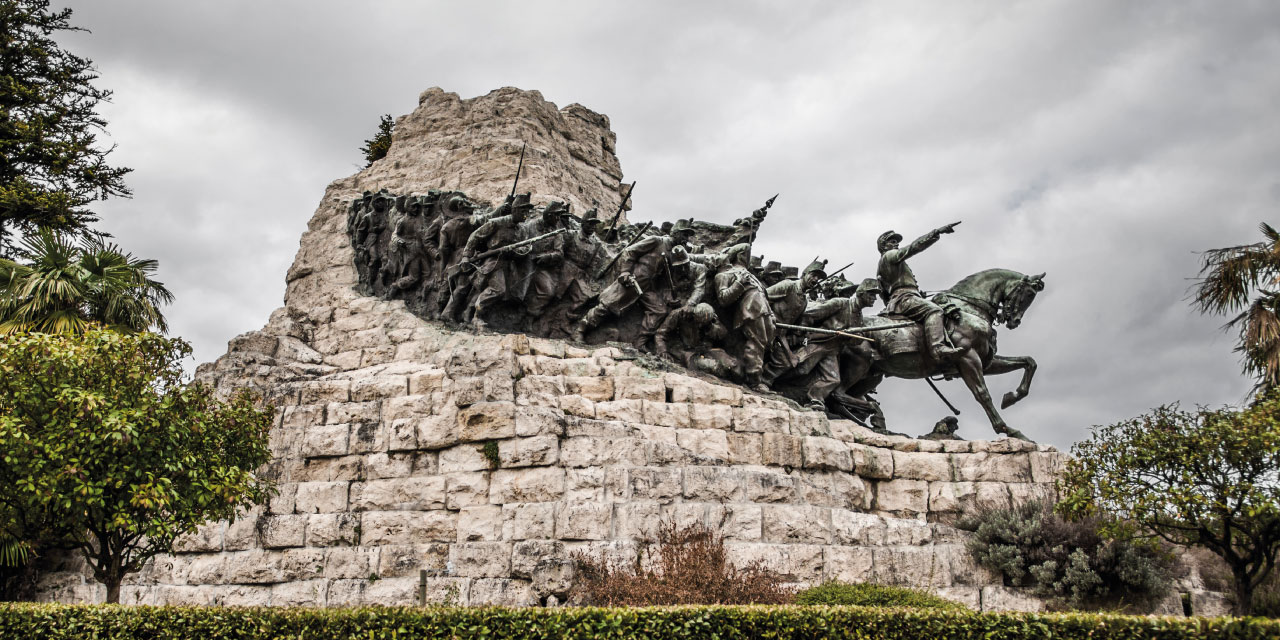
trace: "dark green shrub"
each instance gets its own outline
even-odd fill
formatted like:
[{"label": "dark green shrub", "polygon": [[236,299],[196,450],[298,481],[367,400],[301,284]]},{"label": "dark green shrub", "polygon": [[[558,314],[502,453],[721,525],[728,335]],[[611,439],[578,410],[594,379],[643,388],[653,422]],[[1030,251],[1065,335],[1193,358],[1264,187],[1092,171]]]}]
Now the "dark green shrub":
[{"label": "dark green shrub", "polygon": [[388,114],[384,114],[380,119],[378,131],[373,138],[366,140],[361,150],[366,160],[366,167],[370,166],[375,162],[385,157],[389,151],[392,141],[392,136],[394,128],[394,119]]},{"label": "dark green shrub", "polygon": [[1011,508],[988,508],[961,520],[957,526],[975,533],[965,546],[980,564],[1001,574],[1007,586],[1031,586],[1035,594],[1062,608],[1144,608],[1168,591],[1173,562],[1172,555],[1146,544],[1106,537],[1101,533],[1104,523],[1098,518],[1067,520],[1055,512],[1052,504],[1046,501],[1030,501]]},{"label": "dark green shrub", "polygon": [[796,594],[795,603],[802,605],[847,605],[933,609],[962,611],[967,609],[964,605],[915,589],[866,583],[852,584],[835,581],[829,581],[820,585],[803,590]]},{"label": "dark green shrub", "polygon": [[871,607],[720,607],[508,609],[495,607],[361,608],[357,609],[79,606],[75,605],[0,605],[0,638],[31,640],[187,640],[249,640],[306,639],[345,640],[447,638],[459,640],[542,639],[613,640],[654,639],[706,640],[732,638],[754,638],[836,640],[1019,640],[1026,639],[1085,640],[1258,640],[1280,638],[1280,622],[1256,618],[1183,618],[1085,614],[981,613],[957,611],[887,609]]}]

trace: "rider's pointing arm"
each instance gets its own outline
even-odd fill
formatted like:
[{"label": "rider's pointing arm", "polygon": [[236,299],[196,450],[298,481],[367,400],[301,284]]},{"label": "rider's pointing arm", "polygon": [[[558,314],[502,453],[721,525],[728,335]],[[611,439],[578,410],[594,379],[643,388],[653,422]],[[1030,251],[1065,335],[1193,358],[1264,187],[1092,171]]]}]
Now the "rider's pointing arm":
[{"label": "rider's pointing arm", "polygon": [[953,232],[954,225],[948,225],[930,231],[922,236],[913,241],[905,247],[886,252],[885,257],[889,262],[900,263],[920,253],[931,246],[939,240],[941,234]]}]

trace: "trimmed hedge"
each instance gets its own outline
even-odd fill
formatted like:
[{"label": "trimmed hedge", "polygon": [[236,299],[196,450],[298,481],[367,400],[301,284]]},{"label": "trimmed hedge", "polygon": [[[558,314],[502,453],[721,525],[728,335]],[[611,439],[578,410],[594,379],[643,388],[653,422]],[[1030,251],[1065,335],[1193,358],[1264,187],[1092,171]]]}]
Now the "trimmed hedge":
[{"label": "trimmed hedge", "polygon": [[801,591],[795,595],[795,603],[801,605],[847,605],[920,609],[933,609],[962,611],[967,610],[963,604],[944,599],[931,593],[909,588],[868,583],[853,584],[836,581],[829,581]]},{"label": "trimmed hedge", "polygon": [[268,640],[288,639],[381,640],[417,638],[623,639],[834,638],[865,640],[969,639],[1020,640],[1043,638],[1107,640],[1268,639],[1280,638],[1280,621],[1251,618],[1170,618],[1111,615],[987,613],[853,607],[755,606],[726,607],[509,609],[505,608],[366,608],[356,609],[143,607],[15,604],[0,606],[0,638],[127,640]]}]

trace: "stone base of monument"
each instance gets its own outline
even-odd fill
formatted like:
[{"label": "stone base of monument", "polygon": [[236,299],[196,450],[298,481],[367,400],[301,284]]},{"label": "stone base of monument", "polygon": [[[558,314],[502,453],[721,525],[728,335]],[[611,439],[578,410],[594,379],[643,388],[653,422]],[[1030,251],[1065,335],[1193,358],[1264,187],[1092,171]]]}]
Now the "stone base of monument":
[{"label": "stone base of monument", "polygon": [[[620,172],[606,118],[575,104],[560,110],[534,92],[505,89],[468,101],[435,89],[423,93],[419,109],[399,121],[388,158],[328,187],[288,275],[285,302],[263,329],[234,338],[226,355],[198,370],[197,378],[224,391],[252,387],[278,409],[270,444],[276,459],[261,471],[278,482],[279,493],[269,504],[231,523],[210,523],[125,581],[121,601],[133,604],[327,606],[416,604],[423,589],[426,601],[465,604],[539,605],[563,601],[573,580],[572,554],[580,552],[630,562],[661,523],[704,524],[722,535],[733,563],[759,562],[800,586],[831,579],[919,587],[983,610],[1040,610],[1044,604],[974,564],[964,547],[965,533],[948,524],[979,505],[1006,505],[1050,492],[1065,454],[1024,441],[929,441],[885,436],[722,381],[672,371],[617,347],[458,331],[417,317],[400,302],[361,296],[347,226],[347,203],[369,189],[413,194],[463,181],[483,199],[505,196],[522,139],[534,154],[520,183],[538,195],[578,198],[578,211],[597,201],[605,210],[619,205]],[[72,560],[43,575],[39,596],[48,600],[97,602],[105,595]],[[1175,595],[1167,609],[1181,614]]]},{"label": "stone base of monument", "polygon": [[1039,603],[1001,586],[999,578],[974,565],[963,547],[964,533],[945,523],[980,504],[1004,505],[1050,491],[1063,454],[1023,441],[928,441],[886,436],[768,397],[683,374],[647,370],[614,346],[590,348],[515,335],[477,335],[451,331],[423,322],[392,303],[362,299],[332,322],[351,343],[335,351],[359,351],[360,334],[403,335],[390,361],[310,376],[307,367],[324,367],[322,355],[272,327],[236,338],[229,353],[201,375],[226,389],[292,370],[297,379],[258,380],[279,410],[271,438],[276,459],[266,471],[279,482],[279,494],[267,507],[233,523],[210,523],[127,582],[121,600],[141,604],[302,605],[415,604],[423,569],[430,602],[449,598],[460,604],[538,605],[551,597],[563,602],[572,579],[570,555],[579,551],[628,562],[662,522],[706,525],[722,534],[734,563],[760,562],[800,585],[831,579],[920,587],[978,608],[1039,608]]}]

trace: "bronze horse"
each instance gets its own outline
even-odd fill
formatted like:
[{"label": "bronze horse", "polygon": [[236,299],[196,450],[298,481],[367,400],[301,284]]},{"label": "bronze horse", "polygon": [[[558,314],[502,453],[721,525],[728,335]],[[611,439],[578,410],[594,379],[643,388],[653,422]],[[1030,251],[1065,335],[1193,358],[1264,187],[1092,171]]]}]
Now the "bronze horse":
[{"label": "bronze horse", "polygon": [[[997,356],[995,325],[1003,324],[1010,329],[1018,328],[1027,309],[1044,286],[1044,274],[1029,276],[1007,269],[989,269],[964,278],[948,290],[935,294],[931,299],[945,309],[952,307],[959,313],[951,313],[947,323],[948,335],[953,345],[961,349],[961,354],[949,362],[939,363],[930,358],[919,325],[868,333],[875,341],[867,358],[868,351],[855,349],[845,352],[855,354],[842,365],[841,397],[860,396],[874,389],[885,376],[912,379],[940,376],[948,378],[959,376],[985,410],[994,430],[1014,438],[1027,439],[1023,433],[1008,427],[993,404],[984,376],[1023,371],[1022,379],[1016,390],[1004,395],[1000,408],[1006,408],[1027,396],[1037,363],[1030,356]],[[874,316],[866,319],[864,325],[869,327],[899,323],[901,318]],[[883,416],[878,416],[882,426]]]}]

